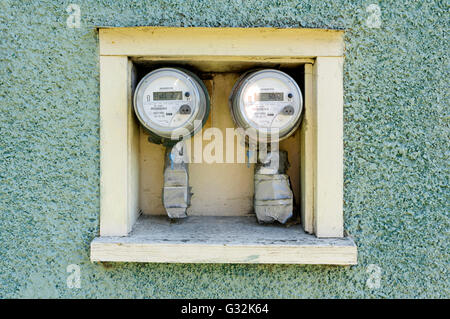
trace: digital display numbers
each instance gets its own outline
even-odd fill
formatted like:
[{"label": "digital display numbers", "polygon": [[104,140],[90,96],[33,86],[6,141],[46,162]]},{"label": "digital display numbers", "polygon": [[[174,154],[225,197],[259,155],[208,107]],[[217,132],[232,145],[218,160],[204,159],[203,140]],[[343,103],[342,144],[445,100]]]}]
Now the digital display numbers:
[{"label": "digital display numbers", "polygon": [[182,91],[168,91],[166,92],[153,92],[153,99],[154,101],[171,100],[182,100]]},{"label": "digital display numbers", "polygon": [[255,101],[283,101],[284,99],[284,93],[280,92],[271,92],[269,93],[255,93]]}]

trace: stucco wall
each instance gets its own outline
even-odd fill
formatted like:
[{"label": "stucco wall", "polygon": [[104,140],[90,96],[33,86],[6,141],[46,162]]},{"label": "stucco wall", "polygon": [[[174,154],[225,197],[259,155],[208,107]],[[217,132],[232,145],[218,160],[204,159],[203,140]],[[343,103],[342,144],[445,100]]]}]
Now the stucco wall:
[{"label": "stucco wall", "polygon": [[[66,25],[68,1],[0,1],[0,297],[333,297],[450,297],[448,239],[449,134],[448,55],[449,6],[443,1],[380,1],[381,28],[369,28],[367,6],[375,1],[183,1],[72,1],[81,7],[81,28],[69,29]],[[89,243],[99,232],[99,79],[97,34],[94,26],[162,25],[167,26],[253,26],[346,28],[344,129],[345,165],[345,228],[355,238],[359,250],[358,265],[353,267],[275,265],[109,264],[92,264],[89,260]],[[77,263],[81,269],[81,289],[68,289],[66,266]],[[371,288],[366,283],[371,273],[370,263],[381,267],[381,288]]]}]

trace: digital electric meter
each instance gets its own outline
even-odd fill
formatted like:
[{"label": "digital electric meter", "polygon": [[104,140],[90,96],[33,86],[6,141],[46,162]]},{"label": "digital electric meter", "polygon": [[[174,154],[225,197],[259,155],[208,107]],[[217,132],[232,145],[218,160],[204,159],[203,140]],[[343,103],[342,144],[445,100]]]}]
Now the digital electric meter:
[{"label": "digital electric meter", "polygon": [[193,73],[183,69],[175,68],[160,68],[149,73],[138,83],[134,96],[134,106],[135,112],[140,122],[151,134],[156,135],[156,139],[150,139],[161,142],[161,138],[172,141],[177,141],[185,137],[193,135],[203,126],[209,114],[210,102],[208,93],[202,81]]},{"label": "digital electric meter", "polygon": [[[234,87],[230,99],[230,105],[233,117],[236,125],[244,129],[253,128],[257,130],[259,139],[263,138],[269,141],[274,140],[281,140],[293,133],[300,123],[303,101],[301,90],[293,78],[287,74],[278,70],[269,69],[246,72],[237,82]],[[278,138],[274,135],[278,133]]]}]

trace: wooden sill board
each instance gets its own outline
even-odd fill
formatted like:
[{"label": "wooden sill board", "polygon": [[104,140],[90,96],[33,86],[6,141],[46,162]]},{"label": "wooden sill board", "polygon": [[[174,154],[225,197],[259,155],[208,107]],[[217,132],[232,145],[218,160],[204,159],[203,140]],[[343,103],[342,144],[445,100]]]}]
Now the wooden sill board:
[{"label": "wooden sill board", "polygon": [[354,242],[350,237],[336,238],[321,238],[305,233],[300,225],[293,225],[289,227],[281,225],[259,225],[253,216],[226,217],[214,216],[191,216],[186,219],[172,222],[165,216],[149,216],[141,215],[129,235],[125,237],[96,237],[91,244],[91,261],[120,262],[150,262],[173,263],[258,263],[281,264],[319,264],[352,265],[357,264],[357,248]]}]

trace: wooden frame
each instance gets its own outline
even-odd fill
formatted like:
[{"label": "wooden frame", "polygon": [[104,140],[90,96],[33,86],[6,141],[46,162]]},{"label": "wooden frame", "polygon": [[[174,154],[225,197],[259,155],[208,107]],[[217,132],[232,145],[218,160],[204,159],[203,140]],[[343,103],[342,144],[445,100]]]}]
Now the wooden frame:
[{"label": "wooden frame", "polygon": [[138,200],[139,174],[138,154],[139,142],[139,127],[135,125],[131,98],[133,84],[132,73],[132,65],[127,57],[119,56],[100,57],[100,236],[126,236],[130,231],[139,214]]},{"label": "wooden frame", "polygon": [[[131,59],[205,61],[225,63],[305,63],[305,110],[301,133],[301,219],[305,231],[321,238],[339,238],[344,236],[343,227],[343,58],[344,49],[343,31],[310,29],[240,28],[179,28],[157,27],[135,27],[131,28],[99,28],[100,58],[100,149],[101,156],[100,201],[100,238],[107,236],[128,236],[139,214],[137,189],[139,184],[139,164],[135,154],[139,151],[138,129],[133,117],[131,102],[132,88],[134,84]],[[339,264],[356,264],[356,248],[352,240],[352,256]],[[94,253],[99,250],[91,249],[91,260],[105,260]],[[157,257],[157,261],[174,262],[171,258]],[[92,247],[98,247],[103,240],[93,242]],[[141,258],[141,261],[155,261],[155,258]],[[307,258],[303,258],[304,263],[314,263]],[[271,263],[277,260],[268,259]]]},{"label": "wooden frame", "polygon": [[356,264],[356,246],[348,237],[338,238],[318,238],[302,231],[300,227],[263,227],[256,225],[254,217],[191,216],[182,223],[171,224],[165,216],[142,216],[136,223],[131,234],[126,237],[114,237],[106,236],[95,239],[91,245],[91,261],[139,262],[198,263],[261,263],[284,264],[324,264],[347,265]]}]

